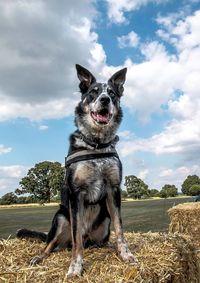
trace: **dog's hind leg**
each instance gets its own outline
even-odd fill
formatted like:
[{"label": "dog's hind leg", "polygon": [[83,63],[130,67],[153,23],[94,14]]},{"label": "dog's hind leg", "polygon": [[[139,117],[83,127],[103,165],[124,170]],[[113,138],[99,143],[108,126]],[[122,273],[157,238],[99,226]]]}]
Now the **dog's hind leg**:
[{"label": "dog's hind leg", "polygon": [[133,255],[129,249],[126,241],[123,234],[122,224],[121,215],[121,202],[120,187],[116,186],[118,187],[112,188],[110,189],[108,193],[107,200],[107,204],[110,215],[113,222],[116,236],[117,240],[117,248],[120,255],[123,260],[127,262],[137,262],[137,259]]},{"label": "dog's hind leg", "polygon": [[59,246],[63,247],[67,245],[71,240],[70,226],[68,220],[62,215],[57,214],[56,217],[54,224],[51,229],[48,235],[48,243],[45,249],[41,255],[36,256],[32,259],[30,263],[31,265],[35,265],[39,263],[48,257],[53,250],[54,252],[54,249],[59,247]]},{"label": "dog's hind leg", "polygon": [[45,249],[41,255],[36,256],[31,259],[30,263],[31,265],[35,265],[41,262],[50,255],[50,254],[53,250],[55,246],[57,240],[56,237],[48,244],[47,245]]}]

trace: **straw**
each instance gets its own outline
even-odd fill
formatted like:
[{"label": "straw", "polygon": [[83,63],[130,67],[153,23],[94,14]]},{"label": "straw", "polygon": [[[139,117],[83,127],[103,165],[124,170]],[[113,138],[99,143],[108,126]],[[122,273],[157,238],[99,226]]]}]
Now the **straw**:
[{"label": "straw", "polygon": [[13,282],[26,283],[49,283],[53,282],[60,283],[67,282],[90,283],[124,283],[128,282],[141,283],[164,283],[171,282],[186,283],[191,282],[193,283],[200,282],[199,260],[198,255],[189,237],[188,238],[178,234],[154,233],[126,233],[125,235],[131,250],[137,257],[139,261],[138,265],[133,265],[123,262],[117,254],[115,247],[115,238],[112,232],[111,244],[107,247],[96,249],[88,249],[84,250],[84,272],[82,276],[71,279],[66,279],[66,273],[70,263],[71,255],[71,251],[64,251],[52,253],[49,257],[40,264],[34,267],[29,265],[30,259],[36,255],[40,254],[46,244],[35,241],[12,239],[4,240],[0,241],[0,282],[4,282],[9,283]]}]

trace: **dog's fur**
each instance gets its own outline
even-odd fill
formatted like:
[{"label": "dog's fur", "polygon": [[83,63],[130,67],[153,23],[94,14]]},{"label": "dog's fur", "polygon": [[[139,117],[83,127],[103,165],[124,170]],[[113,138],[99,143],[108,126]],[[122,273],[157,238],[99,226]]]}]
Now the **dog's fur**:
[{"label": "dog's fur", "polygon": [[[55,215],[52,222],[52,226],[48,234],[40,233],[24,229],[18,230],[17,237],[37,237],[48,243],[42,255],[34,257],[30,263],[35,264],[49,256],[50,252],[72,246],[72,260],[67,275],[72,276],[81,275],[83,268],[83,247],[87,247],[92,245],[99,246],[103,245],[109,240],[111,219],[113,222],[117,240],[117,249],[119,253],[124,261],[134,262],[135,258],[129,250],[123,235],[120,208],[121,204],[120,189],[120,185],[122,177],[122,168],[119,158],[114,157],[101,158],[76,162],[69,165],[66,171],[63,188],[61,194],[61,203],[60,208]],[[86,69],[76,64],[77,74],[80,81],[81,100],[75,110],[75,124],[78,130],[70,136],[70,143],[69,154],[85,149],[96,152],[111,152],[115,146],[117,139],[116,133],[122,118],[122,111],[120,105],[120,99],[123,93],[123,86],[125,79],[127,69],[125,68],[117,72],[109,79],[107,83],[97,83],[95,77]]]}]

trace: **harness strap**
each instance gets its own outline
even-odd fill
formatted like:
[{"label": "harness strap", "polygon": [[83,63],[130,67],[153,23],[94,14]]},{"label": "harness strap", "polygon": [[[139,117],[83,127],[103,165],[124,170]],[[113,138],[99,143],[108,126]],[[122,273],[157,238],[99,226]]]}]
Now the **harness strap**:
[{"label": "harness strap", "polygon": [[81,151],[80,151],[73,153],[69,155],[65,158],[65,166],[66,168],[73,163],[80,161],[92,160],[93,159],[108,158],[115,157],[119,159],[119,157],[116,151],[117,150],[113,150],[109,152],[99,152],[92,150],[83,150]]}]

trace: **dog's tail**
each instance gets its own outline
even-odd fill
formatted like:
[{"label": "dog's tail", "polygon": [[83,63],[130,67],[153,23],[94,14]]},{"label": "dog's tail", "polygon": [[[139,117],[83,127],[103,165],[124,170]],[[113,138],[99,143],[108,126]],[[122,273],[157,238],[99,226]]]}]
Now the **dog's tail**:
[{"label": "dog's tail", "polygon": [[43,233],[44,232],[39,232],[31,230],[25,229],[18,229],[16,233],[16,237],[21,239],[24,238],[38,239],[42,241],[42,242],[46,242],[47,240],[47,234]]}]

